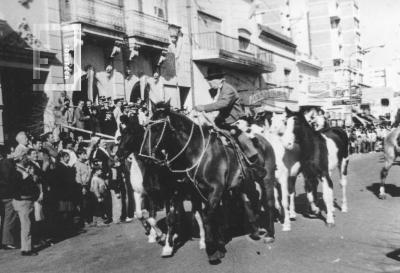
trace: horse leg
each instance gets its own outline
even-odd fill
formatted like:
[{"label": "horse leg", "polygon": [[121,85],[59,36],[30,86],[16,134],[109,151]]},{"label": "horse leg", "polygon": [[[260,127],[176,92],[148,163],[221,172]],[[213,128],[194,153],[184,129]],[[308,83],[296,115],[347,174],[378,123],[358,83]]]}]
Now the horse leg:
[{"label": "horse leg", "polygon": [[395,152],[393,147],[391,150],[387,149],[385,149],[385,162],[384,166],[381,171],[380,176],[381,179],[379,193],[379,199],[386,199],[385,184],[386,179],[389,171],[393,164],[395,159]]},{"label": "horse leg", "polygon": [[341,162],[339,171],[340,175],[340,183],[342,190],[342,202],[341,211],[344,212],[348,212],[347,195],[347,175],[349,159],[347,158],[346,158]]},{"label": "horse leg", "polygon": [[266,213],[267,219],[267,232],[265,236],[264,241],[266,243],[272,243],[275,241],[274,214],[275,210],[274,205],[275,196],[274,198],[274,172],[268,171],[267,175],[264,179],[264,189],[265,195],[263,199],[263,206]]},{"label": "horse leg", "polygon": [[157,227],[156,216],[156,210],[154,202],[150,200],[149,202],[150,204],[149,213],[149,217],[147,220],[147,222],[150,226],[151,227],[149,236],[148,237],[148,242],[150,243],[154,243],[158,241],[163,240],[163,234],[161,230]]},{"label": "horse leg", "polygon": [[290,175],[288,179],[288,191],[290,200],[289,201],[289,217],[290,219],[294,219],[296,218],[295,203],[295,194],[296,196],[295,189],[295,184],[297,176],[294,176]]},{"label": "horse leg", "polygon": [[135,210],[135,215],[138,219],[142,219],[143,218],[142,203],[143,199],[142,197],[142,193],[135,191],[134,190],[134,194]]},{"label": "horse leg", "polygon": [[280,214],[282,214],[282,211],[283,209],[280,203],[279,198],[279,191],[277,185],[274,188],[275,204],[275,209],[279,211]]},{"label": "horse leg", "polygon": [[329,175],[328,175],[321,178],[322,182],[323,192],[323,197],[326,207],[327,210],[326,223],[328,227],[333,227],[334,225],[334,219],[333,210],[334,206],[333,201],[333,184],[331,179]]},{"label": "horse leg", "polygon": [[316,206],[315,201],[315,194],[318,182],[314,179],[306,178],[305,176],[305,189],[307,194],[307,198],[310,206],[311,212],[316,215],[318,215],[320,214],[320,210],[318,206]]},{"label": "horse leg", "polygon": [[249,237],[254,240],[260,240],[261,238],[259,235],[259,228],[257,224],[257,217],[253,210],[251,202],[247,194],[242,192],[241,197],[243,204],[245,213],[250,226],[250,233]]},{"label": "horse leg", "polygon": [[174,226],[176,223],[176,210],[174,206],[169,206],[168,204],[168,208],[166,217],[167,231],[164,248],[163,246],[161,257],[170,257],[173,255],[174,247],[173,249],[174,243],[174,230],[175,230]]},{"label": "horse leg", "polygon": [[295,189],[295,185],[297,177],[300,171],[301,166],[299,162],[293,162],[295,163],[290,163],[287,167],[289,171],[288,184],[288,190],[290,198],[289,205],[289,215],[290,219],[294,219],[296,218],[295,205],[295,194],[296,196]]},{"label": "horse leg", "polygon": [[200,208],[194,208],[193,210],[196,221],[199,227],[199,238],[200,236],[199,245],[199,249],[204,249],[206,248],[205,239],[205,233],[203,221],[202,218],[201,205],[200,203]]},{"label": "horse leg", "polygon": [[213,192],[209,193],[208,201],[205,208],[204,216],[205,238],[206,248],[206,252],[208,256],[210,264],[216,264],[220,263],[220,259],[222,258],[222,254],[218,251],[217,240],[216,224],[218,221],[218,214],[217,214],[223,192],[222,186],[220,187],[214,188]]},{"label": "horse leg", "polygon": [[[282,173],[278,179],[281,186],[282,202],[283,211],[284,215],[284,220],[282,230],[285,231],[290,231],[291,229],[291,224],[289,210],[289,199],[288,192],[289,194],[288,185],[288,175],[289,174],[285,173],[283,175]],[[275,199],[277,198],[275,195]]]}]

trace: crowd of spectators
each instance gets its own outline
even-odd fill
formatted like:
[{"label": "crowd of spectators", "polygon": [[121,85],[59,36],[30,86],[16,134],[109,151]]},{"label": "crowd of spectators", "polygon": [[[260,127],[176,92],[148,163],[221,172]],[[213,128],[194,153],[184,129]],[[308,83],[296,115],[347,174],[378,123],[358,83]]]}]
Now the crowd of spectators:
[{"label": "crowd of spectators", "polygon": [[350,151],[352,154],[365,153],[371,153],[375,152],[382,151],[385,138],[390,131],[392,127],[383,125],[371,125],[367,126],[348,127],[347,131],[350,141]]},{"label": "crowd of spectators", "polygon": [[[121,100],[112,101],[101,97],[96,104],[90,101],[79,101],[76,107],[71,106],[70,99],[64,95],[61,99],[62,126],[57,130],[34,137],[27,132],[20,131],[16,137],[17,145],[11,148],[0,147],[0,189],[1,245],[3,249],[15,249],[20,244],[22,256],[37,256],[36,250],[77,234],[85,227],[100,227],[133,221],[132,193],[125,162],[121,162],[117,155],[118,146],[115,142],[131,118],[141,125],[147,122],[149,111],[140,99],[134,104],[129,104]],[[382,150],[384,138],[391,129],[387,126],[378,125],[366,127],[346,127],[350,140],[350,153],[366,153]],[[327,122],[323,117],[323,113],[318,113],[312,121],[316,129],[323,128]],[[105,138],[93,137],[97,132],[115,138],[109,141]],[[15,236],[16,231],[20,231],[20,236]]]},{"label": "crowd of spectators", "polygon": [[[20,131],[16,137],[17,145],[11,148],[0,147],[0,203],[2,225],[1,236],[1,245],[3,249],[16,249],[20,244],[22,256],[37,256],[37,249],[78,234],[85,227],[95,226],[99,227],[133,221],[133,213],[131,188],[125,170],[126,165],[116,155],[118,147],[114,140],[107,141],[106,138],[92,137],[86,132],[99,133],[116,137],[126,124],[120,122],[128,119],[123,117],[135,117],[138,123],[144,123],[148,116],[147,108],[139,100],[135,105],[125,103],[121,100],[111,101],[101,98],[98,104],[80,101],[75,108],[70,105],[70,100],[63,96],[62,109],[63,125],[70,126],[34,137],[27,132]],[[20,236],[15,236],[15,231],[20,231]],[[70,129],[74,127],[82,130]]]}]

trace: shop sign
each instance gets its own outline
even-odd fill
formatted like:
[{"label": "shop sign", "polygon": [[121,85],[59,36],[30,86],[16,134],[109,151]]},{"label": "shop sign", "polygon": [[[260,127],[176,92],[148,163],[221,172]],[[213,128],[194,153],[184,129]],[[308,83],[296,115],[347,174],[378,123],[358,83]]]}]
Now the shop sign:
[{"label": "shop sign", "polygon": [[272,89],[259,90],[252,92],[254,93],[248,97],[249,104],[256,104],[261,102],[262,101],[270,99],[279,99],[288,100],[289,98],[289,91],[281,88],[274,88]]}]

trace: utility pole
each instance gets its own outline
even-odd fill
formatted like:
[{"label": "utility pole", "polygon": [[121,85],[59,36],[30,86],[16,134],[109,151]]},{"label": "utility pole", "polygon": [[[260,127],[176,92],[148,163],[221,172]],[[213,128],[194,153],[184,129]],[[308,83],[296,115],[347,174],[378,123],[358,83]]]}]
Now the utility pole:
[{"label": "utility pole", "polygon": [[188,31],[189,44],[190,62],[190,74],[192,101],[192,108],[196,105],[195,102],[194,86],[194,82],[193,53],[193,47],[192,18],[192,0],[187,0],[186,3],[187,11]]}]

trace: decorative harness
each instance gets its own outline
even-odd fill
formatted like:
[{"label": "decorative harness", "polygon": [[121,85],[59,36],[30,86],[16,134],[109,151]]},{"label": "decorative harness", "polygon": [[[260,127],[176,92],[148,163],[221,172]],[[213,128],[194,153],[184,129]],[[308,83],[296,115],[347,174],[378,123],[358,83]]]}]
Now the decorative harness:
[{"label": "decorative harness", "polygon": [[[147,126],[144,137],[145,140],[148,134],[148,141],[149,155],[143,154],[143,149],[146,141],[143,141],[139,152],[139,156],[151,159],[157,164],[167,167],[170,172],[175,173],[185,173],[186,175],[193,184],[200,195],[206,202],[207,200],[201,192],[196,181],[196,177],[199,167],[210,144],[211,135],[206,142],[205,138],[204,133],[202,126],[198,124],[201,133],[202,139],[202,151],[199,157],[195,163],[191,167],[180,170],[181,169],[172,169],[171,164],[179,158],[185,151],[189,145],[192,139],[194,131],[195,124],[196,123],[192,122],[191,130],[187,141],[183,147],[173,158],[169,160],[167,153],[164,160],[161,160],[156,157],[156,153],[164,137],[167,125],[167,123],[174,132],[175,130],[171,125],[169,116],[166,118],[154,121],[150,121]],[[151,127],[157,125],[163,122],[163,128],[160,136],[156,144],[152,150],[151,144]],[[193,176],[189,175],[192,170],[194,170]]]}]

